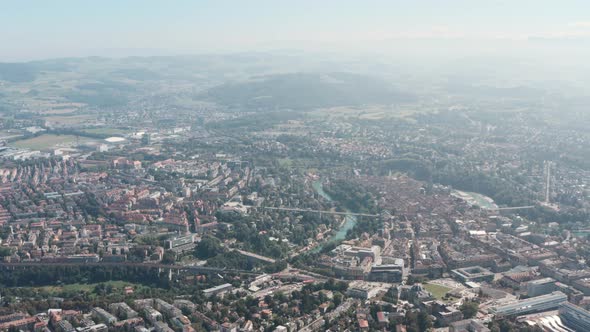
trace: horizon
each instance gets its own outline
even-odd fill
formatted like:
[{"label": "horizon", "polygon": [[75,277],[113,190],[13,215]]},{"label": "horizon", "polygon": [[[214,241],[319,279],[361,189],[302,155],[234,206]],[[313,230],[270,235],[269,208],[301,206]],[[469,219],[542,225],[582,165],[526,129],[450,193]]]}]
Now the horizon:
[{"label": "horizon", "polygon": [[[117,57],[268,51],[287,48],[305,51],[392,54],[402,51],[412,54],[440,52],[439,48],[453,48],[454,55],[463,52],[476,54],[498,52],[534,54],[559,52],[561,47],[585,57],[590,43],[590,19],[584,13],[590,12],[590,5],[587,1],[568,0],[566,5],[552,1],[491,1],[482,2],[455,0],[443,2],[425,0],[410,3],[375,0],[369,2],[341,1],[329,1],[321,2],[306,0],[290,3],[261,0],[246,3],[235,1],[206,1],[202,2],[178,1],[171,4],[152,1],[102,1],[98,3],[71,1],[50,2],[34,1],[8,1],[0,14],[0,29],[5,32],[0,38],[3,48],[0,52],[0,62],[19,62],[44,59],[95,56]],[[408,45],[387,45],[392,42],[404,43]]]}]

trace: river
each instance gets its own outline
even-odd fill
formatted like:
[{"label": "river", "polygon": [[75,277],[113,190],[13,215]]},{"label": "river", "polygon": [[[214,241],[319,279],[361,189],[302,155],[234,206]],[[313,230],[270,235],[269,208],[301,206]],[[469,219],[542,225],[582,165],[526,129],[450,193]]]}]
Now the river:
[{"label": "river", "polygon": [[[320,245],[313,250],[315,252],[320,251],[325,244],[336,241],[341,241],[345,239],[347,232],[355,226],[357,222],[357,217],[352,215],[346,215],[344,224],[340,228],[336,233],[331,236],[329,240]],[[335,201],[323,190],[323,188],[321,180],[317,180],[312,183],[313,189],[322,197],[331,202]],[[346,212],[350,212],[348,209]]]}]

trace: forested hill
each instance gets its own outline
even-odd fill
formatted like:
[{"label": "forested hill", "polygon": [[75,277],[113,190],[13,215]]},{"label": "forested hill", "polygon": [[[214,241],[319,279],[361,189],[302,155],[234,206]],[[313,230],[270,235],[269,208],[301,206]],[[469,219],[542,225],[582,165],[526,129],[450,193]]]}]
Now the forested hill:
[{"label": "forested hill", "polygon": [[412,96],[397,89],[387,82],[377,78],[361,75],[345,73],[331,73],[327,74],[307,73],[294,73],[292,74],[281,74],[255,77],[247,81],[223,84],[212,88],[198,96],[199,99],[205,99],[231,107],[247,107],[251,109],[265,110],[280,109],[304,109],[343,106],[357,106],[371,104],[392,104],[412,101]]}]

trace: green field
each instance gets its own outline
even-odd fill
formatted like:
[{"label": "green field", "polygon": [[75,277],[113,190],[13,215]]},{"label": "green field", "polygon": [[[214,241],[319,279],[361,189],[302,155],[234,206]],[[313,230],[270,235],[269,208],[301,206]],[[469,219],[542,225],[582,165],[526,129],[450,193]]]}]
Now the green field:
[{"label": "green field", "polygon": [[279,163],[280,167],[291,167],[293,163],[293,160],[289,158],[281,158],[277,159],[278,163]]},{"label": "green field", "polygon": [[423,283],[424,290],[425,289],[431,293],[436,299],[441,300],[448,292],[452,290],[452,288],[446,287],[441,285],[426,283],[424,285]]},{"label": "green field", "polygon": [[43,111],[42,110],[41,114],[46,115],[58,115],[69,114],[77,111],[77,109],[73,108],[64,108],[62,109],[55,109]]},{"label": "green field", "polygon": [[18,148],[24,148],[34,150],[40,150],[45,151],[50,150],[58,146],[58,145],[62,147],[68,145],[76,144],[77,141],[81,143],[92,141],[91,139],[83,137],[77,137],[73,135],[63,135],[45,134],[39,136],[27,139],[22,140],[18,140],[12,143],[12,145]]},{"label": "green field", "polygon": [[[62,292],[84,292],[89,293],[93,292],[98,283],[90,284],[83,284],[78,283],[74,284],[70,284],[59,286],[50,286],[38,287],[34,289],[51,294],[58,294]],[[127,286],[138,286],[132,283],[121,281],[109,281],[101,284],[109,285],[115,289],[119,289],[123,290]]]},{"label": "green field", "polygon": [[150,286],[123,281],[106,281],[108,282],[96,283],[91,283],[87,284],[81,283],[58,285],[34,287],[18,287],[18,294],[35,294],[44,297],[49,297],[53,296],[62,297],[69,297],[83,294],[91,298],[108,295],[125,296],[125,287],[130,286],[133,288],[134,292],[144,292]]},{"label": "green field", "polygon": [[307,113],[312,116],[325,117],[333,119],[355,119],[374,120],[395,119],[407,121],[412,121],[412,117],[417,114],[428,113],[432,111],[426,110],[417,110],[409,108],[398,107],[396,108],[380,106],[352,107],[340,106],[342,107],[320,108]]},{"label": "green field", "polygon": [[87,133],[96,134],[106,135],[113,136],[124,135],[128,133],[128,131],[123,129],[113,128],[93,128],[89,129],[83,129],[82,131]]},{"label": "green field", "polygon": [[70,125],[81,124],[87,122],[87,121],[95,119],[95,117],[91,115],[73,115],[69,116],[65,114],[61,115],[51,116],[44,117],[45,120],[53,124],[64,125]]}]

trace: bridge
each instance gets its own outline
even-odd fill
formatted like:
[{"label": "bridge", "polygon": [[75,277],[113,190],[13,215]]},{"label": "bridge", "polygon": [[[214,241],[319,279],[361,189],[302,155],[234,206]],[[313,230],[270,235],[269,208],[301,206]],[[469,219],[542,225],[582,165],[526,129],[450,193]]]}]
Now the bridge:
[{"label": "bridge", "polygon": [[12,263],[2,262],[0,264],[0,269],[15,269],[19,268],[60,266],[69,267],[126,267],[151,268],[156,268],[162,270],[176,271],[179,272],[183,271],[195,273],[216,274],[226,274],[259,275],[263,274],[256,272],[243,270],[212,267],[200,266],[153,263],[118,262],[42,262],[28,261],[26,262],[16,262]]},{"label": "bridge", "polygon": [[506,211],[513,210],[530,209],[535,208],[535,206],[533,205],[528,205],[530,206],[526,206],[508,207],[504,207],[492,209],[490,210]]},{"label": "bridge", "polygon": [[275,263],[276,261],[275,259],[247,251],[242,250],[238,249],[232,249],[232,250],[237,252],[244,256],[257,260],[268,263]]},{"label": "bridge", "polygon": [[290,211],[299,212],[310,212],[323,214],[323,213],[327,214],[340,215],[351,215],[355,216],[372,217],[380,217],[380,215],[376,214],[357,213],[349,212],[342,212],[326,210],[303,209],[299,208],[276,207],[262,207],[263,209],[276,210]]}]

